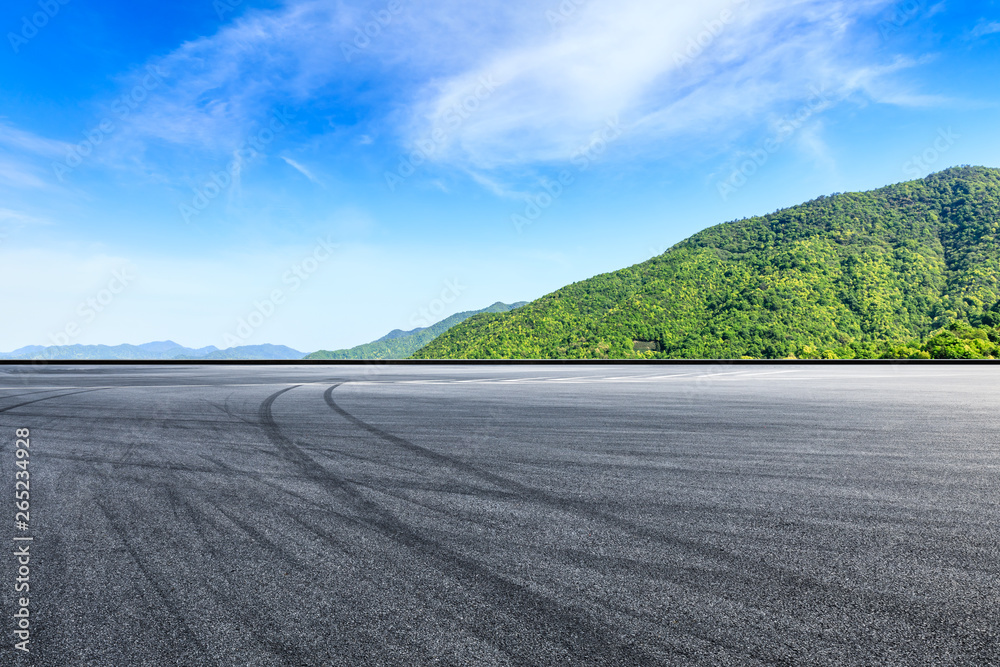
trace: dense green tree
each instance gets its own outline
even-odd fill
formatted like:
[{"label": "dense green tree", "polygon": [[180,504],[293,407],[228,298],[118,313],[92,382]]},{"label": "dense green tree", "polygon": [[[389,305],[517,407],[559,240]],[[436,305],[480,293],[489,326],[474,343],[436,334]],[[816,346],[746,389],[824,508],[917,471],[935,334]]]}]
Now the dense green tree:
[{"label": "dense green tree", "polygon": [[[413,356],[423,358],[878,358],[898,350],[900,354],[990,356],[988,347],[946,327],[955,322],[987,329],[1000,324],[1000,206],[1000,171],[979,167],[960,167],[870,192],[836,194],[768,215],[713,226],[643,263],[570,285],[510,313],[477,315],[446,332]],[[659,351],[635,351],[635,341],[654,342]],[[925,344],[933,331],[941,345],[932,349]]]},{"label": "dense green tree", "polygon": [[396,330],[378,340],[349,349],[332,351],[317,351],[304,358],[312,360],[370,360],[405,359],[440,335],[474,315],[482,313],[505,313],[526,303],[505,304],[498,301],[484,310],[460,312],[430,326],[407,331]]}]

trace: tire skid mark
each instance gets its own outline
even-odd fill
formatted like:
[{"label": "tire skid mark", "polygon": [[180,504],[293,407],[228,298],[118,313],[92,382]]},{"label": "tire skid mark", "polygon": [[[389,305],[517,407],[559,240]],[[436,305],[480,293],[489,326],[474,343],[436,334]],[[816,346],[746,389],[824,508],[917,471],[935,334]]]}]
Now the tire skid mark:
[{"label": "tire skid mark", "polygon": [[[622,520],[578,502],[566,501],[532,488],[490,473],[485,473],[491,477],[503,481],[506,488],[524,489],[528,491],[527,496],[533,500],[539,500],[560,510],[566,510],[568,506],[574,507],[590,518],[612,524],[617,528],[625,527],[638,536],[692,549],[702,553],[706,551],[705,545],[684,542],[676,539],[666,539],[662,534]],[[390,434],[355,417],[336,404],[331,394],[340,384],[329,387],[324,394],[325,401],[331,408],[354,424],[394,444],[400,444],[405,449],[423,456],[425,452],[433,455],[427,457],[449,464],[454,463],[453,459]],[[718,647],[735,652],[739,655],[749,655],[738,646],[731,646],[699,631],[696,627],[690,626],[679,630],[686,634]],[[418,503],[398,493],[386,493],[394,497],[424,507],[423,503]],[[499,492],[496,499],[519,497],[516,492]],[[473,466],[460,462],[462,471],[480,471]],[[719,558],[719,553],[714,549],[708,549],[708,556]],[[642,617],[632,612],[621,612],[634,618]],[[457,514],[444,513],[454,519],[463,519]],[[672,643],[671,647],[683,656],[686,651],[676,648]],[[724,552],[726,562],[734,559]],[[473,496],[478,491],[469,487]],[[758,654],[757,658],[767,658]]]},{"label": "tire skid mark", "polygon": [[[306,505],[321,511],[328,512],[332,510],[330,506],[321,504],[303,495],[290,490],[274,481],[272,479],[308,479],[304,476],[299,474],[279,477],[262,475],[251,471],[240,471],[219,460],[204,454],[199,454],[200,457],[213,463],[220,467],[223,471],[230,472],[235,475],[241,475],[249,477],[259,484],[267,486],[281,493],[292,497]],[[211,471],[218,474],[218,471]]]},{"label": "tire skid mark", "polygon": [[504,610],[513,617],[522,619],[520,626],[488,639],[509,655],[531,662],[531,656],[522,653],[527,649],[516,639],[526,628],[539,628],[550,631],[540,633],[545,640],[602,664],[653,664],[657,662],[651,655],[614,637],[610,628],[572,611],[527,586],[505,578],[480,564],[417,532],[390,511],[362,495],[351,482],[324,467],[305,453],[300,446],[282,433],[272,414],[272,406],[276,399],[301,385],[296,385],[274,393],[262,402],[259,411],[261,427],[277,448],[304,471],[318,485],[341,498],[358,513],[365,528],[376,532],[409,550],[419,552],[445,574],[461,581],[472,589],[488,589],[505,601]]},{"label": "tire skid mark", "polygon": [[[260,621],[246,607],[245,601],[212,585],[212,577],[205,577],[201,590],[209,590],[217,602],[247,628],[259,627]],[[253,634],[253,639],[268,649],[276,657],[288,664],[309,664],[309,655],[296,646],[268,634],[259,632]],[[202,524],[208,524],[217,531],[219,535],[225,535],[225,531],[204,513],[199,511],[190,503],[179,498],[170,485],[167,496],[192,518],[188,525],[193,525],[204,545],[213,556],[217,553],[210,539],[204,530]],[[137,552],[126,539],[122,530],[113,524],[114,529],[145,578],[152,584],[174,618],[179,619],[179,612],[167,596],[165,587],[160,586],[151,573],[140,561]],[[222,572],[228,583],[239,587],[240,579],[227,572]],[[242,523],[235,520],[215,503],[207,501],[235,524],[245,529]],[[196,640],[195,644],[204,657],[209,655],[205,646]],[[181,620],[182,625],[186,632],[193,635],[188,625]],[[102,511],[111,521],[108,510],[99,503]],[[294,662],[289,661],[290,656],[295,658]],[[298,567],[302,564],[293,561]]]},{"label": "tire skid mark", "polygon": [[211,474],[220,472],[210,468],[202,468],[164,462],[160,463],[131,461],[124,462],[114,459],[106,459],[93,456],[84,456],[64,454],[53,454],[45,452],[41,452],[33,455],[33,458],[55,460],[76,461],[96,465],[107,465],[119,468],[145,468],[157,470]]},{"label": "tire skid mark", "polygon": [[[178,512],[179,509],[189,509],[183,507],[183,503],[180,498],[175,487],[171,484],[165,484],[164,490],[169,506],[178,525],[185,525]],[[198,533],[200,527],[198,522],[191,521]],[[194,519],[193,514],[191,518]],[[190,511],[187,513],[192,514]]]},{"label": "tire skid mark", "polygon": [[414,472],[412,468],[408,468],[404,466],[391,463],[368,456],[337,450],[333,450],[319,446],[306,445],[305,443],[299,443],[302,451],[319,453],[328,456],[334,455],[368,464],[376,465],[410,475]]},{"label": "tire skid mark", "polygon": [[[897,610],[894,620],[902,620],[915,628],[939,627],[946,620],[940,615],[921,607],[914,607],[906,593],[862,590],[820,580],[810,575],[762,563],[756,564],[762,575],[739,583],[752,591],[741,597],[732,592],[736,587],[716,570],[689,566],[642,561],[636,559],[603,557],[577,551],[576,563],[611,565],[613,569],[623,564],[631,566],[633,570],[646,572],[649,577],[658,581],[669,582],[736,605],[745,605],[755,594],[765,600],[797,601],[805,596],[805,590],[821,591],[827,600],[838,600],[841,608],[859,607],[868,610],[890,606]],[[711,636],[699,629],[697,620],[690,619],[678,624],[676,628],[707,643],[727,649],[741,655],[750,655],[764,662],[772,662],[774,657],[762,649],[750,649],[746,645]],[[600,605],[645,621],[651,618],[647,613],[616,609],[611,601],[600,601]],[[764,594],[765,588],[758,580],[766,581],[768,585],[780,586],[781,590],[775,594]],[[773,608],[760,603],[751,606],[765,614],[775,613]],[[835,640],[825,645],[830,649],[843,646]],[[786,612],[785,618],[795,621],[794,614]]]},{"label": "tire skid mark", "polygon": [[[201,582],[201,590],[211,591],[213,599],[246,629],[258,628],[253,634],[253,639],[284,664],[311,664],[310,655],[301,648],[281,638],[280,634],[270,629],[260,629],[263,624],[260,616],[254,615],[253,608],[266,606],[266,601],[260,601],[257,606],[247,606],[246,599],[225,591],[212,583],[216,576],[221,577],[233,589],[242,589],[244,582],[241,576],[216,565],[216,575],[205,577]],[[180,523],[193,526],[207,552],[214,558],[221,553],[214,544],[227,539],[233,532],[211,517],[209,513],[199,509],[195,504],[181,497],[177,493],[172,483],[167,488],[167,496],[188,515],[189,521]],[[246,533],[257,544],[264,547],[268,555],[276,554],[283,560],[298,569],[305,567],[302,561],[289,554],[253,527],[222,508],[218,502],[206,492],[199,492],[200,499],[224,516],[230,523]],[[214,531],[214,535],[205,529],[207,525]]]},{"label": "tire skid mark", "polygon": [[[568,498],[563,498],[492,473],[488,473],[466,463],[412,443],[400,437],[386,432],[350,414],[335,402],[332,394],[339,384],[327,389],[323,397],[330,407],[353,424],[395,445],[424,457],[440,461],[455,468],[478,476],[508,491],[513,499],[532,501],[559,511],[573,511],[590,519],[611,525],[617,530],[626,530],[634,535],[663,545],[695,551],[701,555],[727,562],[734,563],[738,560],[737,556],[722,549],[668,535],[645,526],[640,525],[609,513],[592,503]],[[480,489],[468,487],[474,494]]]},{"label": "tire skid mark", "polygon": [[[251,640],[270,651],[270,655],[281,661],[280,664],[295,665],[311,665],[316,663],[315,656],[298,646],[280,638],[280,634],[271,631],[265,632],[258,631],[254,633]],[[247,628],[253,628],[260,625],[260,618],[254,615],[244,599],[222,590],[218,585],[214,585],[212,579],[207,579],[204,583],[202,590],[211,596],[216,604],[225,608],[232,619]],[[231,573],[224,573],[228,584],[237,583]]]},{"label": "tire skid mark", "polygon": [[[258,628],[253,637],[254,641],[258,642],[285,664],[298,664],[305,665],[313,663],[316,659],[308,651],[282,638],[282,633],[273,631],[268,624],[262,622],[261,617],[252,613],[253,606],[247,606],[246,599],[225,591],[221,587],[212,585],[212,578],[205,578],[205,589],[211,592],[216,602],[246,628]],[[294,569],[304,570],[304,562],[290,554],[249,524],[223,509],[221,505],[202,494],[205,502],[211,506],[235,526],[242,530],[257,544],[264,547],[268,555],[276,555]],[[244,590],[242,576],[231,571],[219,571],[231,588]],[[223,538],[229,532],[202,513],[201,517],[214,528]],[[203,540],[208,550],[215,556],[216,550],[202,532]],[[267,603],[262,601],[258,605],[262,607]]]},{"label": "tire skid mark", "polygon": [[[421,508],[426,511],[425,516],[434,515],[466,523],[476,523],[468,518],[461,510],[452,510],[443,508],[439,505],[434,505],[430,503],[418,500],[401,492],[390,490],[388,485],[377,485],[366,482],[352,482],[351,483],[360,488],[366,489],[375,494],[379,494],[393,498],[405,503]],[[444,491],[446,494],[450,491]]]},{"label": "tire skid mark", "polygon": [[446,455],[416,444],[387,432],[356,417],[339,406],[333,398],[333,391],[342,384],[331,385],[324,393],[324,400],[330,408],[353,424],[404,450],[440,464],[446,465],[484,481],[517,494],[530,496],[538,494],[537,490],[501,476],[480,469],[467,463],[456,457]]},{"label": "tire skid mark", "polygon": [[[169,592],[169,586],[164,582],[162,577],[156,575],[129,537],[127,527],[120,522],[113,511],[99,497],[92,500],[100,510],[118,541],[122,544],[142,577],[153,589],[159,601],[160,608],[165,610],[173,622],[173,626],[183,633],[200,654],[199,659],[201,663],[212,665],[218,664],[212,657],[207,647],[200,639],[195,631],[187,622],[181,609]],[[87,464],[91,472],[102,481],[102,487],[108,488],[112,486],[111,478],[99,468],[95,459],[86,457],[74,457]],[[177,517],[176,507],[184,504],[177,495],[172,484],[165,484],[165,491],[174,516]],[[149,480],[135,479],[137,485]],[[186,466],[169,466],[185,470]],[[108,461],[112,466],[116,466],[116,462]]]},{"label": "tire skid mark", "polygon": [[50,389],[27,392],[18,393],[10,395],[0,396],[0,400],[4,400],[20,398],[24,396],[36,395],[38,394],[55,392],[66,388],[50,388]]},{"label": "tire skid mark", "polygon": [[[715,572],[691,566],[669,565],[624,558],[596,558],[577,549],[577,559],[569,559],[576,564],[585,563],[593,566],[595,562],[632,565],[633,571],[655,572],[657,576],[648,575],[656,580],[669,583],[685,589],[693,589],[709,598],[713,597],[736,605],[745,604],[745,599],[726,594],[706,583],[706,576],[715,577]],[[748,647],[745,642],[733,641],[724,637],[714,636],[704,631],[697,620],[684,613],[680,620],[674,619],[670,629],[681,636],[694,638],[708,645],[723,649],[737,656],[755,658],[764,663],[774,662],[774,656],[755,647]],[[592,598],[591,602],[609,611],[654,625],[662,625],[664,619],[649,611],[631,609],[613,599]],[[672,649],[688,657],[694,657],[689,648],[681,644],[670,643]],[[762,605],[755,605],[754,608],[765,614],[772,611]],[[836,647],[832,643],[826,647]]]},{"label": "tire skid mark", "polygon": [[[357,545],[350,545],[342,538],[318,525],[311,523],[301,516],[296,514],[289,514],[289,519],[293,521],[324,541],[327,545],[336,547],[340,553],[348,557],[355,557],[357,553],[352,553],[348,547]],[[365,522],[355,517],[336,511],[329,511],[326,516],[333,516],[345,524],[361,530],[370,528]],[[373,582],[377,580],[373,577],[368,577],[366,581]]]},{"label": "tire skid mark", "polygon": [[439,481],[385,480],[382,484],[382,488],[387,488],[420,492],[425,492],[496,501],[510,501],[519,499],[518,495],[508,491],[476,488],[450,481]]},{"label": "tire skid mark", "polygon": [[[191,526],[198,535],[205,547],[211,552],[213,556],[217,553],[211,542],[212,536],[206,528],[213,530],[217,536],[225,533],[221,526],[205,512],[199,509],[192,503],[177,493],[175,485],[171,484],[166,486],[166,493],[175,515],[178,520],[178,525]],[[182,520],[177,511],[183,512],[186,516],[186,521]]]},{"label": "tire skid mark", "polygon": [[[199,511],[193,504],[183,499],[178,499],[179,507],[189,516],[189,523],[180,525],[191,525],[200,539],[202,544],[212,557],[216,557],[219,553],[212,542],[213,536],[208,529],[214,530],[216,535],[224,534],[221,526],[217,523],[203,511]],[[210,581],[210,576],[205,579]]]},{"label": "tire skid mark", "polygon": [[[217,474],[220,470],[170,463],[161,456],[158,462],[127,462],[123,464],[115,460],[81,456],[52,455],[48,457],[76,460],[86,464],[87,469],[106,486],[110,485],[112,477],[99,468],[100,464],[109,465],[116,470],[122,468],[150,468],[166,472],[168,476],[157,486],[165,495],[168,506],[177,523],[192,527],[202,547],[214,558],[219,552],[214,545],[227,532],[218,523],[179,494],[177,474],[183,472]],[[128,527],[117,519],[113,509],[96,497],[93,501],[112,528],[110,532],[121,543],[138,570],[140,576],[137,580],[145,579],[153,589],[159,604],[147,606],[147,611],[156,617],[158,608],[164,611],[169,621],[160,621],[160,630],[168,637],[172,627],[183,637],[182,644],[188,641],[198,654],[196,664],[215,665],[220,664],[190,624],[186,622],[184,612],[192,606],[172,596],[169,583],[169,572],[157,573],[158,567],[143,556],[140,550],[141,546],[129,538]],[[209,590],[229,615],[248,629],[261,627],[259,620],[245,604],[245,600],[218,590],[212,585],[213,575],[200,579],[200,591]],[[309,664],[309,656],[300,649],[263,631],[242,634],[285,664]],[[158,426],[162,431],[175,424],[176,420],[153,419],[149,420],[138,419],[151,427]],[[242,580],[216,567],[216,571],[234,588],[240,588]],[[169,660],[186,660],[192,657],[179,651],[170,656]],[[130,480],[140,486],[149,484],[149,477],[136,477]],[[181,514],[188,516],[186,520],[181,521]],[[213,528],[216,535],[209,534]]]},{"label": "tire skid mark", "polygon": [[223,404],[221,406],[213,402],[212,405],[222,410],[232,419],[252,427],[256,427],[258,425],[254,421],[237,413],[236,409],[231,406],[230,402],[236,392],[230,392],[226,397]]},{"label": "tire skid mark", "polygon": [[51,400],[64,397],[69,396],[97,391],[101,391],[107,389],[102,387],[103,388],[90,389],[65,393],[24,402],[14,405],[0,408],[0,414],[10,410],[42,401]]},{"label": "tire skid mark", "polygon": [[220,504],[211,501],[207,501],[220,513],[257,543],[278,556],[295,569],[302,571],[306,570],[304,562],[281,547],[273,540],[266,536],[254,526],[242,520],[237,518],[231,513],[222,508]]},{"label": "tire skid mark", "polygon": [[113,531],[128,553],[139,571],[152,587],[159,598],[162,605],[169,613],[177,627],[182,630],[189,640],[199,651],[204,659],[210,660],[210,664],[218,664],[209,658],[209,653],[207,649],[185,619],[181,611],[174,602],[169,594],[165,585],[155,576],[128,537],[125,527],[121,525],[111,510],[101,501],[97,499],[96,503]]},{"label": "tire skid mark", "polygon": [[[626,531],[637,537],[662,545],[687,550],[738,568],[742,562],[740,554],[732,553],[720,547],[714,547],[703,543],[668,535],[652,527],[641,525],[606,512],[593,503],[560,497],[491,473],[484,473],[491,478],[502,482],[511,492],[510,497],[538,502],[560,511],[574,510],[590,519],[607,524],[619,531]],[[323,397],[329,406],[352,423],[377,436],[410,451],[423,450],[446,462],[452,462],[453,458],[409,442],[402,438],[386,432],[352,415],[334,402],[333,390],[346,383],[341,382],[327,389]],[[783,570],[773,566],[771,570],[773,576],[785,579],[792,578],[795,584],[803,583]],[[479,469],[458,460],[462,470],[471,472]],[[481,493],[480,489],[469,487],[473,494]]]},{"label": "tire skid mark", "polygon": [[[562,511],[572,508],[591,519],[605,523],[620,531],[626,531],[637,537],[656,543],[693,552],[736,569],[743,565],[740,554],[699,542],[667,535],[656,529],[625,520],[594,507],[589,503],[563,499],[487,472],[492,477],[506,482],[508,487],[523,488],[529,492],[521,498],[540,502]],[[806,575],[783,569],[777,564],[760,564],[760,568],[766,572],[769,580],[788,590],[797,590],[804,586],[820,587],[828,594],[849,602],[851,593],[834,586],[822,583]],[[353,424],[391,443],[423,456],[425,451],[434,455],[427,457],[451,464],[451,458],[407,441],[397,436],[390,434],[355,417],[336,404],[332,392],[344,382],[327,388],[324,398],[329,406]],[[769,656],[747,651],[740,647],[702,633],[695,627],[688,627],[682,631],[705,642],[736,653],[767,661]],[[463,470],[472,471],[477,468],[461,462]],[[927,619],[919,618],[922,623]],[[404,499],[412,503],[412,499]]]}]

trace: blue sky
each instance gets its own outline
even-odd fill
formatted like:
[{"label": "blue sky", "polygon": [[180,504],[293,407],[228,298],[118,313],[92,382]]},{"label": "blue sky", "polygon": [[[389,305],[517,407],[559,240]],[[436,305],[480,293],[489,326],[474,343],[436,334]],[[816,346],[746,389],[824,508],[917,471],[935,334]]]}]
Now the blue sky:
[{"label": "blue sky", "polygon": [[705,226],[774,210],[832,192],[870,189],[964,163],[1000,167],[1000,5],[996,2],[705,0],[697,3],[636,0],[379,1],[375,2],[203,0],[145,6],[111,0],[7,0],[0,19],[0,274],[8,322],[0,331],[0,350],[49,343],[138,343],[169,338],[189,346],[279,343],[307,351],[345,347],[491,303],[534,299],[571,282],[648,259]]}]

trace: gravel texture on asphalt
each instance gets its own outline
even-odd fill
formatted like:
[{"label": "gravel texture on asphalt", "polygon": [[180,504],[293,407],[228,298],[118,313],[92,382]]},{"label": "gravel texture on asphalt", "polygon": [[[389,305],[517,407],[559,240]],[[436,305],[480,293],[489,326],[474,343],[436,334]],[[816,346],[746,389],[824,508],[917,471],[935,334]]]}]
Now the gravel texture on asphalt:
[{"label": "gravel texture on asphalt", "polygon": [[960,665],[1000,664],[1000,375],[995,367],[946,365],[803,366],[706,364],[698,366],[12,366],[0,367],[1,538],[11,546],[14,529],[15,428],[31,431],[31,655],[14,650],[16,558],[0,557],[1,664],[66,665]]}]

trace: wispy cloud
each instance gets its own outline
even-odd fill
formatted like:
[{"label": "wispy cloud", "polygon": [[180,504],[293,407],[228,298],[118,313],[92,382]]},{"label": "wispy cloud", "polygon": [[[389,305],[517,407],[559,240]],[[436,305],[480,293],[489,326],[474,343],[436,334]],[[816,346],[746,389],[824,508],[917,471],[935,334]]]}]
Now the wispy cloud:
[{"label": "wispy cloud", "polygon": [[823,136],[824,126],[821,120],[804,126],[801,131],[797,133],[795,143],[800,152],[810,158],[817,164],[825,167],[832,172],[836,172],[837,164],[832,151]]},{"label": "wispy cloud", "polygon": [[[255,123],[263,122],[276,105],[301,103],[309,100],[319,88],[337,77],[344,63],[337,46],[340,40],[347,38],[352,16],[339,10],[339,3],[311,0],[304,2],[294,2],[278,10],[249,12],[235,22],[221,28],[217,33],[185,43],[171,53],[147,63],[158,71],[163,82],[128,120],[125,136],[134,142],[132,148],[142,148],[149,142],[227,152],[242,142]],[[136,77],[144,76],[146,70],[138,69]],[[132,82],[126,76],[123,81],[126,86]]]},{"label": "wispy cloud", "polygon": [[71,147],[68,143],[42,137],[14,126],[4,120],[0,120],[0,183],[9,187],[32,189],[43,189],[51,186],[47,178],[46,169],[50,161],[63,158]]},{"label": "wispy cloud", "polygon": [[499,182],[498,180],[476,171],[470,171],[469,175],[473,180],[496,196],[501,198],[521,200],[528,196],[529,193],[512,189]]},{"label": "wispy cloud", "polygon": [[854,2],[822,2],[818,0],[705,0],[699,3],[664,3],[652,0],[591,0],[568,22],[516,45],[498,50],[476,66],[437,81],[425,89],[410,132],[415,141],[426,134],[452,109],[459,105],[484,77],[493,77],[502,84],[449,137],[447,146],[436,154],[440,160],[479,169],[494,169],[533,163],[569,160],[582,141],[610,117],[620,117],[633,146],[657,151],[662,140],[679,136],[723,136],[735,127],[744,128],[784,105],[794,105],[820,87],[841,99],[855,92],[871,93],[893,69],[867,59],[862,30],[852,31],[858,22],[867,22],[889,3],[885,0]]},{"label": "wispy cloud", "polygon": [[45,189],[49,184],[39,175],[40,171],[33,165],[21,160],[13,159],[0,155],[0,182],[5,186],[20,189]]},{"label": "wispy cloud", "polygon": [[987,22],[985,20],[981,22],[973,29],[972,34],[975,37],[980,37],[993,34],[1000,33],[1000,21]]},{"label": "wispy cloud", "polygon": [[282,158],[286,163],[306,177],[310,181],[319,186],[325,189],[325,185],[307,168],[298,162],[286,156],[282,156]]},{"label": "wispy cloud", "polygon": [[[144,77],[150,65],[160,72],[165,85],[157,89],[129,121],[137,137],[175,144],[204,147],[227,146],[241,139],[249,123],[262,119],[275,104],[312,104],[342,97],[357,104],[356,86],[370,88],[374,78],[384,85],[378,94],[399,97],[415,85],[411,80],[444,75],[479,59],[481,53],[514,34],[542,30],[544,21],[532,0],[489,1],[474,4],[455,0],[441,0],[426,4],[403,3],[404,9],[388,24],[372,29],[373,17],[387,9],[385,0],[346,4],[338,0],[291,0],[276,10],[251,10],[231,24],[223,26],[217,33],[187,42],[170,53],[137,67],[135,77]],[[360,143],[368,143],[372,137],[359,136]],[[527,16],[535,26],[524,24]],[[125,76],[123,86],[133,82]]]},{"label": "wispy cloud", "polygon": [[[185,166],[197,154],[224,161],[278,106],[301,106],[324,116],[343,101],[359,119],[354,145],[398,143],[397,150],[407,150],[441,126],[447,129],[432,158],[444,165],[461,168],[499,196],[513,193],[494,172],[568,160],[611,118],[619,118],[626,135],[615,150],[662,154],[665,142],[680,138],[716,139],[723,143],[796,105],[819,89],[836,101],[858,94],[879,103],[925,106],[944,102],[919,90],[898,90],[888,83],[894,71],[919,64],[876,55],[875,18],[891,0],[703,0],[697,3],[650,0],[591,0],[566,3],[487,0],[474,4],[452,0],[409,6],[347,59],[344,48],[355,46],[378,1],[349,7],[336,0],[293,0],[275,10],[251,10],[216,33],[186,43],[134,70],[140,78],[153,66],[162,81],[101,148],[119,164],[133,166],[148,158],[151,171],[168,168],[171,150]],[[63,145],[9,132],[0,144],[53,153],[66,150]],[[292,158],[282,159],[312,182],[323,185],[313,171]],[[268,149],[279,154],[289,146],[283,141]],[[126,75],[121,81],[126,89],[134,82]],[[489,95],[476,94],[489,81]]]},{"label": "wispy cloud", "polygon": [[9,150],[48,158],[60,158],[70,149],[70,144],[63,142],[42,137],[18,128],[0,119],[0,145]]},{"label": "wispy cloud", "polygon": [[6,208],[0,208],[0,233],[13,230],[17,230],[25,227],[37,225],[48,225],[52,223],[48,219],[23,212]]}]

